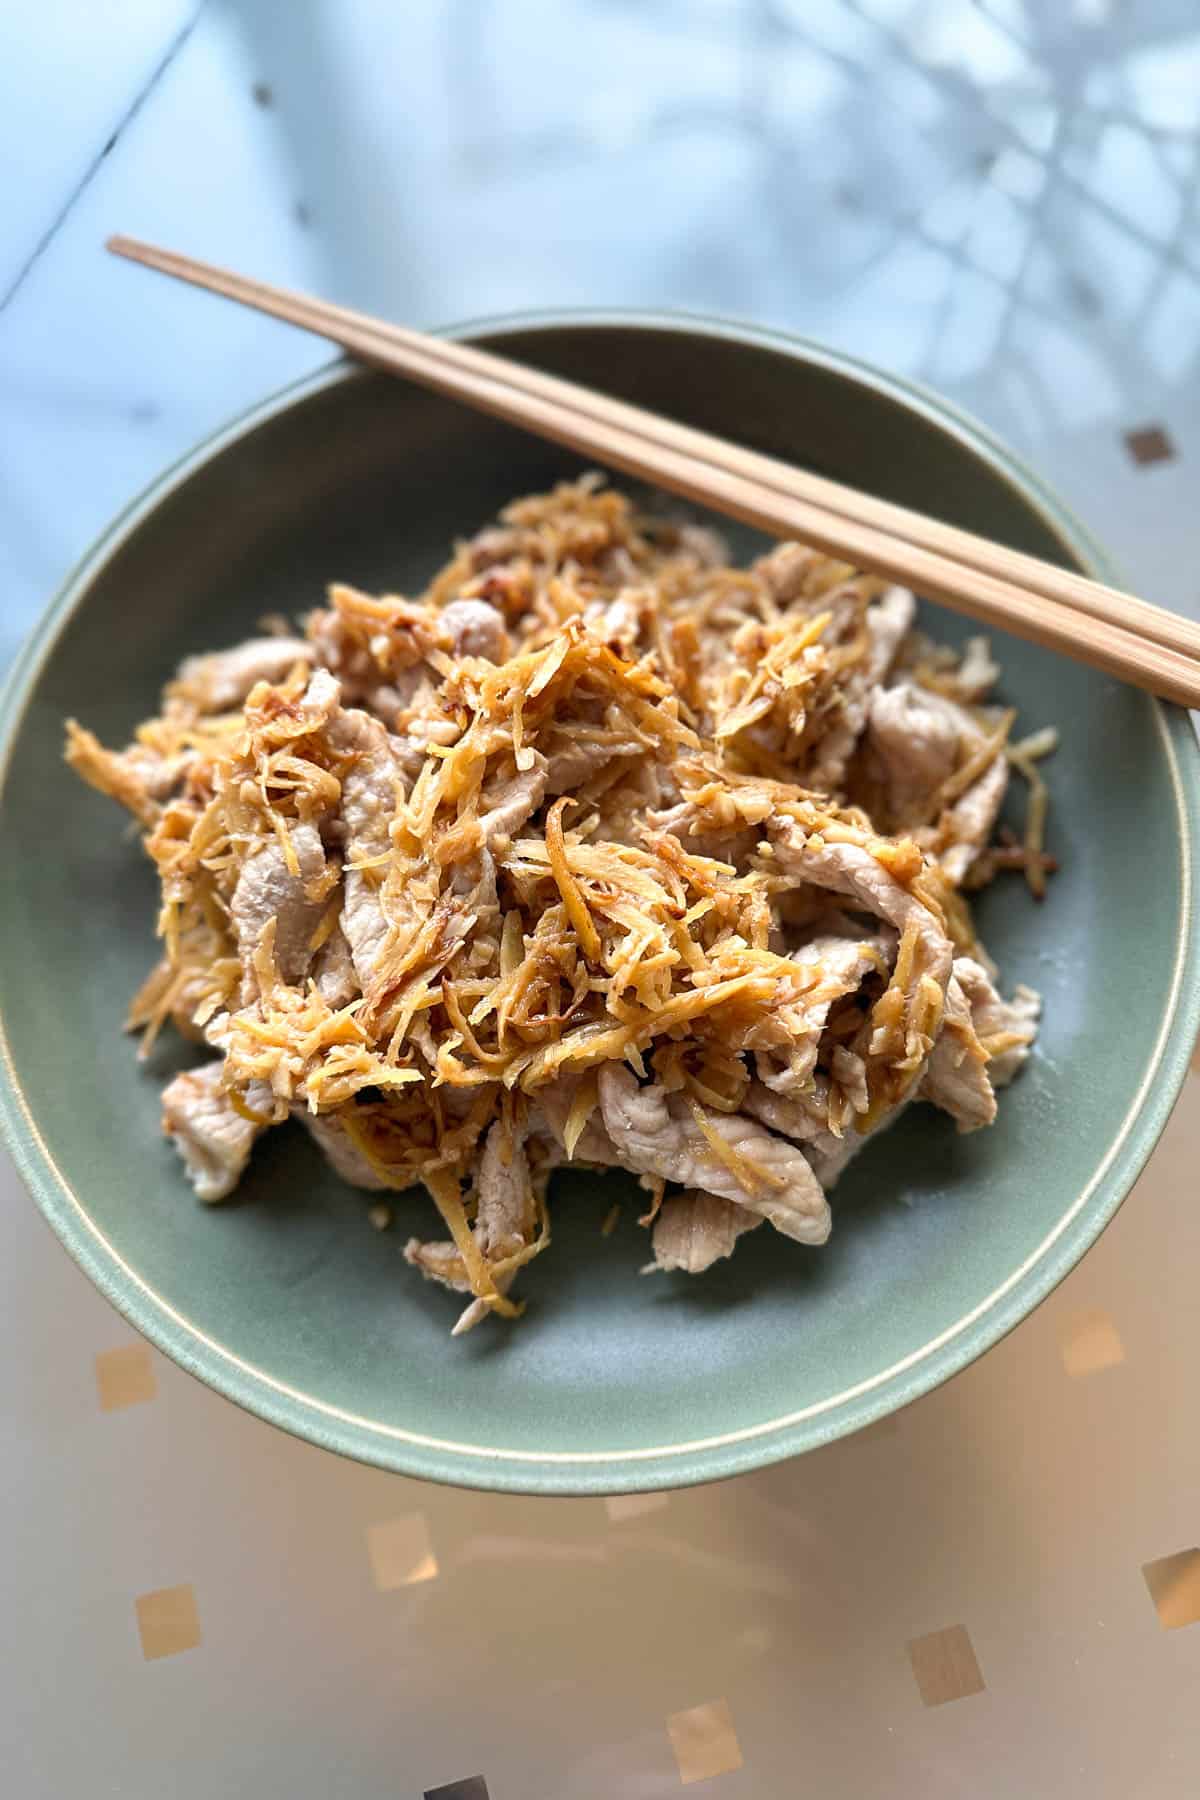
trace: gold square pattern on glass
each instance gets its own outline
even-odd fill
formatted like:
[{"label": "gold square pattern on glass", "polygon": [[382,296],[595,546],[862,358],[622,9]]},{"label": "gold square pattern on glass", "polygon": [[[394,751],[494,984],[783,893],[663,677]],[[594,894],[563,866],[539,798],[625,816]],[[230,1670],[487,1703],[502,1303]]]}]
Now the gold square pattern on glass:
[{"label": "gold square pattern on glass", "polygon": [[985,1686],[968,1632],[962,1625],[955,1625],[909,1641],[907,1648],[913,1672],[922,1700],[927,1707],[936,1706],[984,1691]]},{"label": "gold square pattern on glass", "polygon": [[1128,453],[1133,461],[1140,466],[1147,466],[1176,457],[1176,448],[1165,428],[1157,423],[1125,432],[1125,442]]},{"label": "gold square pattern on glass", "polygon": [[100,1407],[105,1411],[116,1410],[153,1400],[157,1391],[156,1376],[149,1346],[139,1342],[97,1354],[94,1359],[95,1375]]},{"label": "gold square pattern on glass", "polygon": [[1121,1338],[1110,1316],[1103,1309],[1094,1308],[1074,1314],[1063,1321],[1060,1330],[1061,1350],[1066,1373],[1073,1378],[1084,1377],[1121,1364],[1126,1358]]},{"label": "gold square pattern on glass", "polygon": [[610,1522],[619,1523],[665,1509],[668,1504],[668,1495],[662,1492],[641,1493],[605,1497],[604,1505]]},{"label": "gold square pattern on glass", "polygon": [[1200,1622],[1200,1548],[1193,1548],[1150,1561],[1142,1566],[1142,1573],[1163,1629],[1172,1630]]},{"label": "gold square pattern on glass", "polygon": [[137,1597],[135,1603],[138,1627],[144,1660],[152,1660],[173,1655],[200,1646],[201,1634],[194,1590],[190,1583],[174,1587],[152,1591]]},{"label": "gold square pattern on glass", "polygon": [[742,1757],[730,1709],[726,1700],[721,1699],[668,1716],[667,1730],[674,1752],[682,1785],[734,1771],[742,1766]]},{"label": "gold square pattern on glass", "polygon": [[375,1584],[380,1591],[388,1591],[436,1578],[439,1572],[437,1560],[433,1552],[425,1516],[419,1512],[372,1524],[367,1531],[368,1552]]}]

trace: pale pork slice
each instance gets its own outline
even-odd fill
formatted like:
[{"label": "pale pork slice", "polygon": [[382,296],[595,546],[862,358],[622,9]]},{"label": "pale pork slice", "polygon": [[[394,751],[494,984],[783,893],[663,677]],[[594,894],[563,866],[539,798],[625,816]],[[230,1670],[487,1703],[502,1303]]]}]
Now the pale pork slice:
[{"label": "pale pork slice", "polygon": [[[871,697],[865,743],[883,779],[888,816],[898,831],[927,823],[937,827],[937,795],[957,767],[985,743],[986,731],[969,709],[952,699],[910,682],[876,690]],[[987,843],[1008,787],[1008,760],[1001,748],[978,778],[945,809],[948,843],[938,856],[951,882],[960,883],[974,858]]]},{"label": "pale pork slice", "polygon": [[911,682],[900,682],[893,686],[875,690],[870,699],[866,732],[866,746],[882,774],[888,815],[902,827],[926,817],[930,800],[954,770],[964,741],[978,740],[982,736],[970,715],[953,701]]},{"label": "pale pork slice", "polygon": [[739,1237],[764,1223],[763,1216],[720,1196],[697,1190],[687,1190],[665,1197],[654,1223],[652,1242],[655,1262],[660,1269],[702,1274],[716,1262],[731,1255]]},{"label": "pale pork slice", "polygon": [[867,608],[867,628],[870,639],[867,674],[870,684],[882,683],[890,672],[905,638],[913,625],[916,613],[916,600],[912,592],[905,587],[894,585],[886,589],[883,595]]},{"label": "pale pork slice", "polygon": [[642,1087],[628,1068],[610,1064],[601,1068],[598,1085],[604,1125],[624,1168],[719,1195],[767,1218],[783,1234],[810,1245],[824,1242],[830,1230],[830,1215],[823,1191],[802,1151],[749,1117],[699,1107],[703,1125],[682,1095],[668,1093],[656,1082]]},{"label": "pale pork slice", "polygon": [[870,1098],[867,1081],[866,1064],[862,1056],[844,1045],[836,1045],[831,1053],[830,1068],[832,1076],[849,1099],[856,1114],[864,1114],[869,1110]]},{"label": "pale pork slice", "polygon": [[331,1009],[337,1011],[351,1003],[361,992],[350,947],[339,921],[313,959],[311,974],[319,992]]},{"label": "pale pork slice", "polygon": [[825,1076],[817,1075],[806,1089],[788,1095],[770,1089],[760,1081],[751,1081],[743,1101],[743,1110],[773,1131],[797,1142],[831,1151],[837,1147],[839,1141],[828,1125],[829,1084]]},{"label": "pale pork slice", "polygon": [[966,959],[956,959],[946,993],[942,1027],[931,1054],[918,1096],[953,1116],[961,1133],[991,1124],[996,1116],[996,1103],[985,1052],[980,1044],[973,1021],[971,1008],[961,983],[960,964]]},{"label": "pale pork slice", "polygon": [[[1008,1085],[1028,1059],[1037,1031],[1041,1010],[1041,996],[1023,983],[1016,987],[1010,1001],[1000,996],[988,972],[976,958],[964,957],[956,960],[955,970],[971,1010],[974,1029],[985,1047],[996,1046],[990,1050],[988,1073],[992,1086],[998,1088]],[[1016,1040],[1003,1045],[996,1040]]]},{"label": "pale pork slice", "polygon": [[807,974],[818,977],[814,985],[786,1007],[783,1015],[794,1038],[786,1050],[757,1051],[755,1058],[756,1072],[765,1085],[782,1093],[798,1092],[809,1087],[830,1009],[838,999],[856,992],[868,974],[884,971],[894,950],[894,937],[890,934],[854,937],[818,934],[792,952],[790,960]]},{"label": "pale pork slice", "polygon": [[915,600],[909,589],[892,587],[866,609],[866,629],[870,640],[867,655],[847,671],[836,722],[821,740],[804,784],[819,793],[834,794],[842,789],[850,761],[858,747],[867,722],[872,695],[889,672],[915,616]]},{"label": "pale pork slice", "polygon": [[479,825],[484,844],[488,849],[499,840],[509,839],[524,826],[541,804],[546,791],[547,775],[546,758],[534,751],[534,766],[527,771],[517,772],[484,791],[480,798]]},{"label": "pale pork slice", "polygon": [[478,1198],[474,1235],[481,1253],[491,1261],[500,1260],[532,1242],[537,1226],[537,1211],[533,1196],[530,1168],[523,1138],[515,1132],[509,1134],[501,1120],[496,1120],[488,1131],[480,1158],[477,1182]]},{"label": "pale pork slice", "polygon": [[618,759],[645,759],[647,755],[646,744],[632,735],[621,736],[598,729],[567,739],[563,748],[552,748],[547,764],[546,793],[553,795],[572,793]]},{"label": "pale pork slice", "polygon": [[[482,1257],[488,1264],[501,1261],[532,1245],[538,1229],[538,1217],[529,1162],[523,1137],[515,1133],[510,1136],[499,1119],[489,1128],[480,1159],[477,1180],[477,1209],[472,1234]],[[405,1259],[428,1277],[457,1292],[471,1293],[471,1284],[457,1247],[449,1241],[423,1242],[413,1237],[405,1246]],[[455,1323],[454,1334],[459,1336],[481,1320],[489,1309],[485,1301],[475,1299]],[[497,1277],[497,1291],[506,1294],[512,1278],[511,1272]]]},{"label": "pale pork slice", "polygon": [[311,666],[315,659],[313,645],[301,639],[280,636],[251,639],[232,649],[189,657],[180,666],[175,680],[167,689],[168,699],[183,703],[203,715],[223,714],[240,706],[260,680],[274,685],[282,682],[299,661]]},{"label": "pale pork slice", "polygon": [[840,1137],[829,1128],[827,1114],[829,1087],[825,1076],[818,1076],[807,1093],[799,1095],[779,1095],[756,1082],[751,1084],[743,1104],[743,1109],[780,1134],[804,1145],[805,1153],[822,1188],[828,1195],[848,1164],[872,1139],[891,1126],[906,1108],[907,1101],[887,1112],[866,1132],[858,1130],[852,1122]]},{"label": "pale pork slice", "polygon": [[326,874],[326,857],[320,834],[315,825],[298,823],[290,827],[289,836],[299,869],[295,874],[289,869],[283,846],[273,838],[244,863],[229,907],[243,967],[244,998],[247,1002],[256,996],[259,987],[252,963],[265,926],[274,920],[274,958],[281,979],[292,986],[303,982],[314,956],[312,941],[330,899],[320,886]]},{"label": "pale pork slice", "polygon": [[948,810],[948,832],[951,842],[938,853],[938,859],[949,880],[956,886],[961,884],[971,865],[988,844],[1007,791],[1010,771],[1007,757],[1001,751],[984,772]]},{"label": "pale pork slice", "polygon": [[380,895],[381,871],[369,865],[390,848],[390,824],[395,812],[402,773],[391,738],[381,722],[357,708],[341,708],[329,723],[328,736],[335,750],[351,760],[342,781],[341,821],[345,837],[341,924],[361,987],[365,993],[391,930]]},{"label": "pale pork slice", "polygon": [[869,850],[857,844],[833,839],[816,844],[807,843],[803,829],[790,821],[774,838],[775,855],[781,868],[799,882],[808,882],[846,896],[860,909],[874,914],[901,932],[913,920],[923,953],[921,972],[930,976],[944,989],[949,978],[954,946],[928,907],[897,880]]},{"label": "pale pork slice", "polygon": [[152,829],[160,817],[163,803],[168,800],[183,778],[196,753],[189,748],[167,757],[138,742],[119,753],[106,749],[92,732],[70,719],[67,729],[66,760],[78,775],[92,787],[123,805],[147,830]]},{"label": "pale pork slice", "polygon": [[991,657],[989,639],[976,635],[968,640],[959,666],[955,673],[956,687],[959,697],[969,704],[983,701],[1000,676],[1000,667]]},{"label": "pale pork slice", "polygon": [[620,1156],[603,1123],[598,1108],[593,1109],[567,1155],[566,1138],[569,1115],[580,1084],[579,1077],[562,1076],[539,1088],[531,1115],[532,1129],[554,1147],[563,1160],[579,1166],[600,1168],[619,1166]]},{"label": "pale pork slice", "polygon": [[314,1114],[305,1106],[296,1105],[291,1108],[292,1116],[300,1122],[322,1152],[338,1176],[349,1184],[370,1191],[380,1191],[392,1185],[380,1177],[336,1113]]},{"label": "pale pork slice", "polygon": [[438,623],[450,636],[454,654],[460,657],[478,657],[494,663],[501,663],[509,653],[509,639],[502,614],[488,602],[473,598],[454,600],[446,605],[437,616]]},{"label": "pale pork slice", "polygon": [[224,1199],[233,1191],[248,1161],[252,1146],[263,1127],[240,1115],[221,1081],[222,1064],[214,1061],[176,1076],[162,1093],[163,1130],[177,1148],[198,1198],[209,1203]]},{"label": "pale pork slice", "polygon": [[[829,1082],[825,1076],[817,1074],[808,1090],[785,1094],[772,1091],[759,1081],[752,1082],[743,1101],[743,1110],[773,1131],[805,1147],[805,1153],[823,1190],[828,1192],[846,1165],[873,1133],[862,1134],[851,1126],[840,1137],[832,1131],[828,1122]],[[885,1122],[895,1115],[885,1114]]]}]

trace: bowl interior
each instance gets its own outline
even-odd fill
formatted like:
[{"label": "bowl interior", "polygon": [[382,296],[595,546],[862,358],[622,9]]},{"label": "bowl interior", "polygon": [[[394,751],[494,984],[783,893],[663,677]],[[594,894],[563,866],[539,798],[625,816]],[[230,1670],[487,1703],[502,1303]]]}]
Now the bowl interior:
[{"label": "bowl interior", "polygon": [[[1026,980],[1046,996],[1040,1052],[1003,1100],[995,1129],[966,1138],[924,1107],[863,1155],[834,1195],[835,1234],[819,1253],[760,1231],[705,1279],[637,1275],[649,1252],[633,1184],[578,1173],[557,1180],[553,1248],[523,1277],[527,1319],[450,1341],[454,1300],[416,1278],[400,1258],[409,1231],[437,1234],[432,1206],[407,1201],[394,1228],[380,1237],[365,1221],[369,1198],[338,1184],[298,1130],[270,1133],[235,1201],[209,1210],[195,1203],[159,1127],[159,1088],[194,1053],[175,1044],[140,1066],[119,1022],[153,955],[154,880],[113,806],[78,783],[61,762],[62,720],[74,714],[110,743],[124,742],[181,656],[237,640],[266,613],[299,613],[320,601],[327,579],[411,592],[462,536],[504,503],[579,467],[559,451],[381,377],[341,371],[316,380],[162,484],[80,574],[71,613],[47,651],[18,723],[5,785],[0,1004],[23,1115],[9,1098],[19,1157],[52,1221],[108,1294],[180,1361],[235,1398],[319,1442],[415,1473],[496,1486],[576,1491],[701,1480],[821,1441],[909,1398],[975,1354],[1032,1305],[1095,1235],[1155,1137],[1178,1073],[1160,1060],[1173,1031],[1187,908],[1179,793],[1194,786],[1193,753],[1177,721],[1138,693],[1009,639],[994,639],[1023,729],[1056,722],[1064,741],[1051,766],[1051,845],[1062,867],[1042,908],[1011,878],[985,895],[979,917],[1007,984]],[[505,350],[1061,561],[1071,554],[1070,530],[1018,483],[1010,463],[928,402],[785,346],[687,327],[576,322],[499,332]],[[614,1192],[628,1201],[612,1237],[599,1229]],[[937,634],[960,640],[970,628],[938,614]]]}]

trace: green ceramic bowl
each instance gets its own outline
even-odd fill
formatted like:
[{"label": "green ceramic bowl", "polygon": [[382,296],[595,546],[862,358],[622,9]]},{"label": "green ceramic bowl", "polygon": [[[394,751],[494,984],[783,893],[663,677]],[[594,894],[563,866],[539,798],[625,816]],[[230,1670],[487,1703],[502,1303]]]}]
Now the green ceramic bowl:
[{"label": "green ceramic bowl", "polygon": [[[159,1128],[159,1087],[191,1054],[166,1046],[152,1067],[139,1066],[119,1020],[150,960],[155,883],[114,807],[74,779],[61,763],[62,719],[75,713],[109,742],[123,743],[183,654],[236,641],[265,613],[309,608],[334,576],[370,589],[418,587],[451,543],[514,495],[543,486],[578,466],[541,443],[382,377],[335,367],[267,402],[176,466],[120,518],[59,595],[14,672],[3,707],[3,1126],[27,1184],[65,1245],[115,1306],[183,1367],[259,1415],[322,1446],[410,1474],[493,1489],[573,1494],[681,1485],[744,1471],[848,1433],[932,1388],[996,1341],[1045,1296],[1098,1236],[1151,1152],[1184,1073],[1197,1022],[1197,750],[1184,713],[1014,640],[998,640],[1004,691],[1027,728],[1058,723],[1064,744],[1052,765],[1052,845],[1063,866],[1040,909],[1014,879],[997,885],[981,905],[983,931],[1010,982],[1026,980],[1046,995],[1045,1026],[1036,1058],[1003,1099],[996,1128],[964,1139],[928,1108],[915,1111],[857,1162],[834,1196],[834,1237],[818,1252],[760,1232],[705,1278],[637,1277],[648,1247],[631,1217],[609,1238],[599,1230],[614,1188],[580,1173],[558,1187],[554,1247],[523,1276],[527,1318],[450,1340],[454,1304],[401,1262],[409,1222],[381,1237],[366,1224],[364,1195],[339,1185],[298,1130],[268,1136],[235,1203],[197,1205]],[[1099,571],[1102,558],[1039,483],[978,428],[931,396],[798,341],[695,320],[590,316],[497,322],[470,331],[515,355],[1054,559]],[[959,639],[961,622],[941,614],[936,631]],[[414,1200],[412,1229],[436,1225]]]}]

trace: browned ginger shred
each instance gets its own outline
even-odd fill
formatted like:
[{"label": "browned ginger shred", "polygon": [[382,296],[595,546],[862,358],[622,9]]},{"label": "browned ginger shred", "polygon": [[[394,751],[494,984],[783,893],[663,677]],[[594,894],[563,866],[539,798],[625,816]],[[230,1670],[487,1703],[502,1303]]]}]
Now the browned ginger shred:
[{"label": "browned ginger shred", "polygon": [[[561,1163],[630,1169],[646,1190],[655,1267],[702,1271],[764,1220],[799,1243],[822,1243],[831,1225],[827,1193],[850,1155],[913,1099],[944,1107],[965,1131],[987,1123],[1034,1039],[1039,1000],[1026,988],[1003,1000],[963,894],[1011,866],[1044,891],[1047,730],[1012,745],[1014,714],[987,699],[998,673],[980,639],[958,654],[916,632],[912,596],[792,543],[739,570],[710,530],[637,514],[628,499],[591,478],[516,503],[464,545],[417,600],[335,588],[298,638],[268,637],[186,662],[129,748],[113,753],[71,721],[66,756],[81,776],[133,812],[161,881],[160,958],[130,1009],[146,1050],[165,1023],[220,1054],[166,1088],[163,1120],[202,1199],[229,1194],[263,1130],[299,1118],[344,1178],[374,1191],[424,1185],[445,1222],[442,1240],[409,1240],[407,1260],[467,1299],[456,1331],[493,1312],[514,1316],[513,1277],[550,1243],[546,1185]],[[992,838],[1011,767],[1031,784],[1028,841]]]}]

